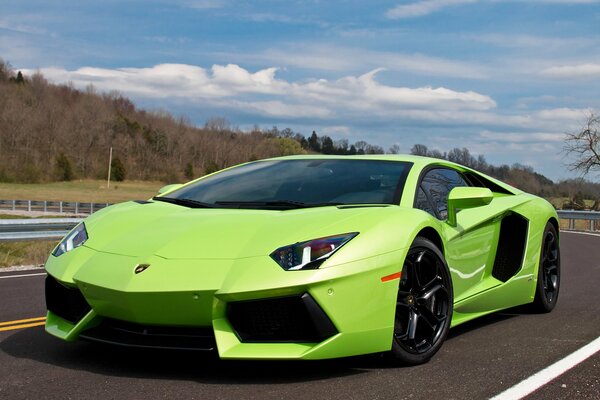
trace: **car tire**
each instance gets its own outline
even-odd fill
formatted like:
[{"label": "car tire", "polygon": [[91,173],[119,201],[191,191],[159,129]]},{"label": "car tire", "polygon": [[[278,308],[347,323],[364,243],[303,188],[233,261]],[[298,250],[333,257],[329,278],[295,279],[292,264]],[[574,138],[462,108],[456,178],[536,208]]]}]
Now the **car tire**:
[{"label": "car tire", "polygon": [[560,266],[560,255],[559,238],[556,229],[552,223],[548,222],[544,230],[540,252],[540,256],[534,301],[531,305],[532,311],[540,313],[547,313],[552,311],[557,304],[560,286],[561,271]]},{"label": "car tire", "polygon": [[408,365],[417,365],[429,361],[442,345],[448,333],[451,323],[453,307],[453,297],[452,282],[447,264],[441,251],[429,240],[418,236],[409,249],[404,264],[398,290],[392,346],[389,356],[393,361]]}]

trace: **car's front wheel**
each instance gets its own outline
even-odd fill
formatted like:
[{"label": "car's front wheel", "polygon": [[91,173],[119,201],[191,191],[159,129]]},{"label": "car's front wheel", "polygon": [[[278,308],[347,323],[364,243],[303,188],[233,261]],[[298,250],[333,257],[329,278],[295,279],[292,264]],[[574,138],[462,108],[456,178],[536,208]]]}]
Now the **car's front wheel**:
[{"label": "car's front wheel", "polygon": [[453,292],[450,274],[442,253],[431,241],[424,238],[418,237],[411,246],[405,260],[400,281],[396,307],[394,334],[391,355],[394,359],[405,364],[415,365],[427,362],[441,347],[448,333],[452,317],[453,303]]}]

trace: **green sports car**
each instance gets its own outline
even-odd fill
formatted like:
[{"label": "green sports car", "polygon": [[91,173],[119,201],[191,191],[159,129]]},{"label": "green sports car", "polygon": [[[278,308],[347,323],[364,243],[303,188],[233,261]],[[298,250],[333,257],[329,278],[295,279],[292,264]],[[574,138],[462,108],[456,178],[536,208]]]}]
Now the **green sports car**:
[{"label": "green sports car", "polygon": [[559,228],[557,214],[550,203],[464,166],[437,159],[400,155],[350,156],[309,156],[275,158],[251,162],[214,173],[183,185],[169,185],[151,200],[126,202],[98,211],[74,228],[53,251],[46,264],[47,333],[68,341],[83,339],[126,346],[173,349],[216,350],[222,359],[322,359],[380,352],[407,365],[427,362],[440,348],[450,328],[489,313],[523,304],[542,313],[552,311],[558,299],[560,278]]}]

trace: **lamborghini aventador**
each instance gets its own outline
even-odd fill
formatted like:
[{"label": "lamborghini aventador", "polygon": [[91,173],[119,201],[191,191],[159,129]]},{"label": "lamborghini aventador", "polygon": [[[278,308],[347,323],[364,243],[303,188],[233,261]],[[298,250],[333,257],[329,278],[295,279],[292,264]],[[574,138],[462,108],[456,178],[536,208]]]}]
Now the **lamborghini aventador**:
[{"label": "lamborghini aventador", "polygon": [[116,204],[87,217],[67,235],[53,251],[46,264],[47,332],[66,341],[82,339],[125,346],[214,351],[223,359],[320,359],[377,353],[410,365],[426,362],[440,349],[450,328],[495,311],[523,305],[539,312],[550,312],[557,303],[560,280],[559,230],[557,213],[549,202],[466,167],[442,160],[412,156],[325,156],[309,155],[260,160],[232,167],[181,185],[168,185],[151,199]]}]

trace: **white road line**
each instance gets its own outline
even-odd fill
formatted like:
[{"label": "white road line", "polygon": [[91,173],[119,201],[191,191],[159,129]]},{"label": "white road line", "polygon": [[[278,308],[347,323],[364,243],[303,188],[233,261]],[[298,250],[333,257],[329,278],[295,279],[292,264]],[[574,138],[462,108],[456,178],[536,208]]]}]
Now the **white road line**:
[{"label": "white road line", "polygon": [[560,233],[569,233],[583,235],[600,237],[600,234],[588,232],[572,231],[565,230],[561,230]]},{"label": "white road line", "polygon": [[522,381],[516,385],[497,395],[489,400],[514,400],[521,399],[537,390],[551,381],[582,362],[596,353],[600,351],[600,336],[588,344],[571,354],[528,378]]},{"label": "white road line", "polygon": [[46,275],[45,271],[44,273],[26,274],[14,275],[4,276],[0,276],[0,279],[20,278],[23,277],[39,276]]}]

